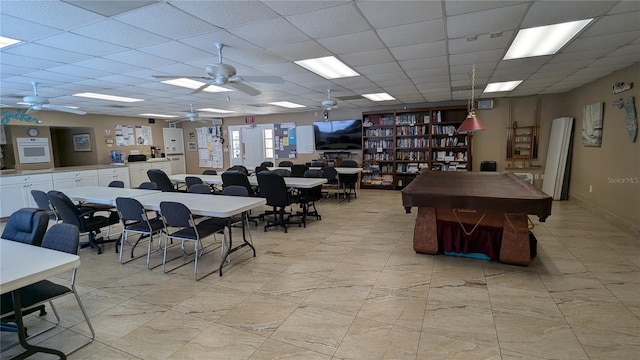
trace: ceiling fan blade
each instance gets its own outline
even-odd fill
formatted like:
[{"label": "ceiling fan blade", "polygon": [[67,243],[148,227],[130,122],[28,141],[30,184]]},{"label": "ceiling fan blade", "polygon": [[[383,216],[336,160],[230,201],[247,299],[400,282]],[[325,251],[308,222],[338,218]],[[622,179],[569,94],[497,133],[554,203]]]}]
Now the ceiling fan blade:
[{"label": "ceiling fan blade", "polygon": [[236,89],[242,92],[252,96],[256,96],[262,93],[258,90],[252,87],[240,82],[228,82],[227,85]]},{"label": "ceiling fan blade", "polygon": [[87,113],[83,111],[69,107],[49,104],[43,104],[40,106],[44,109],[46,109],[64,112],[71,113],[79,115],[86,115]]},{"label": "ceiling fan blade", "polygon": [[33,107],[29,107],[25,112],[25,115],[27,115],[31,113],[38,111],[36,109],[35,111]]},{"label": "ceiling fan blade", "polygon": [[274,76],[242,76],[239,78],[247,82],[251,82],[270,83],[284,83],[284,79],[280,77]]},{"label": "ceiling fan blade", "polygon": [[208,87],[212,85],[208,83],[205,83],[205,84],[194,90],[189,94],[194,94],[199,93]]},{"label": "ceiling fan blade", "polygon": [[160,79],[172,79],[183,78],[194,79],[209,80],[213,80],[209,77],[197,76],[184,76],[176,75],[172,76],[166,75],[152,75],[152,77]]}]

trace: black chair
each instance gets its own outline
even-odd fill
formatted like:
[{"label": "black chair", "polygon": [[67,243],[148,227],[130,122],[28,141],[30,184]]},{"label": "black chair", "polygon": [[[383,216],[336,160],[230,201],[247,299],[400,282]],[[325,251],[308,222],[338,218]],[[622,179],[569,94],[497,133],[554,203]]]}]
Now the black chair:
[{"label": "black chair", "polygon": [[249,176],[249,172],[247,168],[245,166],[241,165],[235,165],[226,170],[229,171],[239,171],[243,173],[248,176]]},{"label": "black chair", "polygon": [[[307,189],[299,189],[299,202],[303,209],[302,215],[303,217],[303,223],[307,224],[306,223],[307,216],[314,216],[317,220],[321,220],[321,216],[318,211],[315,205],[315,201],[319,201],[323,198],[322,189],[322,184],[313,188]],[[307,178],[324,178],[324,173],[320,170],[307,170],[302,177]],[[313,207],[313,212],[308,210]]]},{"label": "black chair", "polygon": [[204,170],[202,174],[205,175],[217,175],[217,171],[216,170],[208,169],[209,170]]},{"label": "black chair", "polygon": [[285,216],[285,208],[290,205],[297,202],[297,198],[290,193],[283,177],[279,175],[274,171],[263,171],[257,175],[260,192],[260,196],[266,199],[266,204],[272,207],[273,211],[273,220],[268,220],[264,228],[265,233],[269,227],[278,226],[283,228],[285,233],[288,231],[288,226],[292,224],[297,224],[301,226],[302,222],[292,222],[289,215]]},{"label": "black chair", "polygon": [[301,164],[294,164],[291,168],[291,177],[303,177],[305,172],[310,169],[309,168],[307,165]]},{"label": "black chair", "polygon": [[[87,325],[90,331],[91,335],[88,341],[75,348],[65,355],[70,354],[92,342],[95,338],[95,332],[82,302],[75,287],[75,282],[77,269],[74,268],[71,276],[70,287],[49,281],[50,280],[43,280],[18,289],[21,302],[21,317],[25,315],[36,311],[41,310],[40,316],[45,315],[44,308],[44,303],[48,302],[52,309],[56,319],[54,325],[36,333],[29,336],[34,337],[54,328],[60,324],[60,317],[52,301],[68,294],[73,293]],[[77,227],[69,224],[55,224],[45,233],[41,247],[77,255],[79,242],[79,232]],[[12,293],[6,293],[1,295],[1,314],[4,320],[15,321],[13,314],[15,311],[13,302]],[[25,259],[26,262],[34,259]]]},{"label": "black chair", "polygon": [[134,260],[134,250],[140,241],[148,237],[146,264],[149,269],[151,249],[154,234],[158,234],[158,245],[160,245],[164,224],[159,216],[153,218],[149,218],[148,214],[142,205],[138,200],[131,198],[118,197],[116,200],[116,207],[123,226],[123,234],[121,238],[119,260],[123,264],[124,245],[128,242],[128,236],[130,232],[141,235],[131,247],[131,259]]},{"label": "black chair", "polygon": [[[102,250],[99,245],[118,241],[118,239],[111,239],[95,238],[102,228],[118,223],[119,219],[117,212],[109,212],[109,216],[97,215],[100,210],[93,209],[79,208],[63,193],[59,191],[53,190],[47,193],[48,198],[62,220],[63,223],[75,225],[79,229],[80,233],[87,233],[88,237],[88,242],[81,244],[82,248],[89,246],[97,250],[98,254],[102,254]],[[118,251],[116,245],[116,252]]]},{"label": "black chair", "polygon": [[494,161],[482,161],[480,165],[480,171],[485,172],[493,172],[497,171],[497,163]]},{"label": "black chair", "polygon": [[223,183],[223,189],[228,186],[233,185],[237,185],[245,187],[249,193],[249,196],[256,196],[256,192],[254,187],[252,187],[248,179],[248,175],[241,171],[235,170],[228,170],[221,174],[221,176]]},{"label": "black chair", "polygon": [[111,181],[108,185],[108,187],[123,188],[125,187],[125,185],[123,181],[117,180],[113,180],[115,181]]},{"label": "black chair", "polygon": [[141,189],[153,190],[157,190],[158,188],[156,183],[154,182],[144,182],[140,184],[138,188]]},{"label": "black chair", "polygon": [[158,189],[164,192],[176,192],[177,190],[165,172],[159,169],[151,169],[146,172],[151,182],[155,182]]},{"label": "black chair", "polygon": [[352,160],[343,160],[339,163],[341,164],[337,167],[355,168],[357,168],[358,167],[358,163],[356,161]]},{"label": "black chair", "polygon": [[34,208],[22,208],[11,214],[6,224],[1,237],[5,239],[28,244],[38,246],[40,246],[47,228],[49,219],[49,212]]},{"label": "black chair", "polygon": [[273,167],[274,165],[275,164],[271,161],[264,161],[259,165],[262,166],[269,168],[267,167]]},{"label": "black chair", "polygon": [[[167,272],[166,267],[167,244],[169,239],[173,239],[180,240],[182,244],[181,247],[184,253],[184,242],[194,242],[194,277],[197,281],[197,271],[198,259],[200,256],[200,251],[204,249],[200,240],[217,232],[223,232],[224,226],[214,221],[206,220],[196,223],[192,214],[188,207],[181,203],[175,202],[163,202],[160,203],[161,214],[164,224],[164,228],[167,238],[164,243],[163,264],[163,272]],[[169,270],[169,272],[187,264],[188,262]],[[170,231],[169,228],[175,228],[175,231]]]},{"label": "black chair", "polygon": [[186,176],[185,179],[185,183],[187,191],[189,190],[192,185],[201,184],[203,184],[203,182],[201,178],[194,176]]},{"label": "black chair", "polygon": [[268,171],[269,169],[265,166],[262,165],[255,167],[254,174],[256,174],[263,171]]},{"label": "black chair", "polygon": [[[338,180],[338,175],[337,171],[334,167],[328,166],[324,166],[321,170],[324,176],[328,180],[322,187],[331,190],[337,190],[340,188],[340,184]],[[326,191],[326,196],[329,197],[329,191]],[[336,195],[337,198],[337,192]]]},{"label": "black chair", "polygon": [[275,169],[274,172],[283,177],[290,177],[292,173],[290,170],[286,169]]},{"label": "black chair", "polygon": [[292,161],[284,160],[286,161],[281,161],[278,165],[278,167],[291,167],[293,166],[293,162]]},{"label": "black chair", "polygon": [[210,186],[205,184],[193,184],[188,188],[187,192],[191,193],[204,194],[212,194],[212,190]]},{"label": "black chair", "polygon": [[310,167],[316,167],[321,169],[322,168],[326,166],[326,162],[321,160],[312,160],[310,164]]},{"label": "black chair", "polygon": [[49,201],[47,194],[43,191],[33,189],[35,190],[31,190],[31,194],[39,210],[45,211],[48,213],[49,219],[58,222],[58,216],[53,207]]}]

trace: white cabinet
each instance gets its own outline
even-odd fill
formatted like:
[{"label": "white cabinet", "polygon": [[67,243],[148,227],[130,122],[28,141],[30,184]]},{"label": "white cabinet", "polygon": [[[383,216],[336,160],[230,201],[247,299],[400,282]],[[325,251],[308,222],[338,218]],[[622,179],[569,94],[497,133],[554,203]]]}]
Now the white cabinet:
[{"label": "white cabinet", "polygon": [[113,181],[120,181],[124,182],[126,188],[130,188],[130,182],[129,169],[125,167],[113,167],[115,168],[99,169],[97,173],[98,175],[98,182],[99,186],[107,186]]},{"label": "white cabinet", "polygon": [[152,168],[157,168],[163,171],[168,175],[170,175],[174,174],[173,164],[173,161],[162,161],[158,163],[160,164],[152,163]]},{"label": "white cabinet", "polygon": [[52,174],[53,181],[53,185],[54,189],[58,190],[67,188],[71,188],[83,186],[98,186],[98,174],[97,170],[82,170],[80,171],[58,172]]},{"label": "white cabinet", "polygon": [[179,128],[163,128],[163,133],[164,151],[166,155],[175,154],[184,154],[184,150],[183,129]]},{"label": "white cabinet", "polygon": [[28,207],[37,207],[31,195],[31,190],[39,190],[47,192],[53,189],[52,177],[50,173],[45,174],[23,175],[4,177],[0,178],[0,217],[8,217],[14,212],[21,208]]},{"label": "white cabinet", "polygon": [[139,162],[128,163],[129,171],[130,184],[132,188],[137,188],[142,182],[146,182],[150,181],[146,172],[151,169],[159,169],[163,171],[168,175],[172,175],[171,162],[167,160],[151,160],[153,161]]},{"label": "white cabinet", "polygon": [[186,173],[186,168],[185,155],[167,155],[167,158],[171,160],[170,163],[170,170],[171,172],[167,174],[179,174]]}]

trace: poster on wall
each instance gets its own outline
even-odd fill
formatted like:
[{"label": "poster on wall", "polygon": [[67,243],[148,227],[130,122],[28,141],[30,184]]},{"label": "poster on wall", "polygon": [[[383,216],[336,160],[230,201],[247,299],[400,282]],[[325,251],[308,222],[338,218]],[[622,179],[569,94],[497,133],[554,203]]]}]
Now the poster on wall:
[{"label": "poster on wall", "polygon": [[603,123],[603,103],[599,102],[600,103],[595,103],[584,106],[582,137],[582,142],[584,146],[593,147],[600,147],[602,143]]},{"label": "poster on wall", "polygon": [[136,125],[135,128],[135,132],[136,144],[139,145],[153,145],[152,135],[152,131],[150,126]]},{"label": "poster on wall", "polygon": [[134,128],[133,126],[119,125],[115,125],[115,137],[117,146],[132,146],[136,145],[136,140]]}]

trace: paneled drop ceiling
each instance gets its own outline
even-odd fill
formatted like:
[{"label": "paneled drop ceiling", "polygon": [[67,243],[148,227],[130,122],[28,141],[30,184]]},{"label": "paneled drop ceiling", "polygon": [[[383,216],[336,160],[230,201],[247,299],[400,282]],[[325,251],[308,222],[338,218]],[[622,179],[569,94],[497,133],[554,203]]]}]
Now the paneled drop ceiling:
[{"label": "paneled drop ceiling", "polygon": [[[367,109],[377,104],[358,95],[385,92],[396,98],[381,104],[395,106],[468,99],[471,69],[476,65],[476,98],[520,96],[566,92],[640,61],[640,1],[220,1],[3,1],[0,5],[0,35],[23,41],[0,50],[0,104],[13,106],[32,91],[30,81],[39,81],[39,94],[55,105],[76,106],[89,113],[125,116],[154,113],[182,116],[192,102],[196,108],[214,108],[233,111],[225,117],[312,110],[319,107],[329,88],[343,109]],[[205,65],[218,63],[216,41],[225,44],[222,61],[235,67],[240,76],[278,76],[285,80],[282,84],[246,83],[260,91],[261,95],[249,96],[238,91],[190,94],[191,90],[162,83],[151,75],[181,75],[204,76]],[[596,19],[556,55],[509,60],[502,59],[519,29],[587,18]],[[334,55],[357,71],[361,76],[327,80],[295,64],[298,60]],[[71,96],[82,91],[145,99],[140,102],[127,104]],[[524,80],[515,90],[507,93],[480,94],[488,82]],[[276,101],[289,101],[307,106],[301,109],[287,109],[267,104]]]}]

